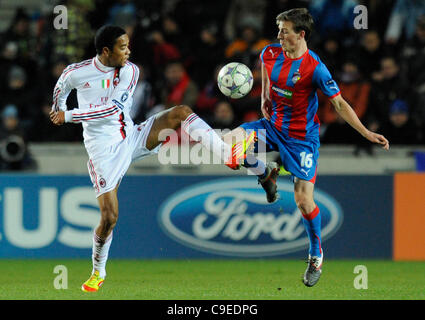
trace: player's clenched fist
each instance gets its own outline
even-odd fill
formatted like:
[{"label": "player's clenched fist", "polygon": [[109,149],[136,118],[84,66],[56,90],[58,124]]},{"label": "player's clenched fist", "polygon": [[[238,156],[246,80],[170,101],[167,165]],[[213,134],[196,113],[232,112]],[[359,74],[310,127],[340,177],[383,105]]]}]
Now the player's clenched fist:
[{"label": "player's clenched fist", "polygon": [[65,122],[65,118],[64,114],[66,114],[62,111],[57,111],[59,112],[53,111],[51,111],[50,114],[50,120],[56,125],[61,125]]}]

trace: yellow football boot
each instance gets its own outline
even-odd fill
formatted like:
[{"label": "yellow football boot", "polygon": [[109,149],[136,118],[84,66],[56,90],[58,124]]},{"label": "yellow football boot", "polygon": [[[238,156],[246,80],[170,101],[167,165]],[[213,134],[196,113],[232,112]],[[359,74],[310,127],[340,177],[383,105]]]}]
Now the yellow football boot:
[{"label": "yellow football boot", "polygon": [[232,146],[232,154],[229,160],[225,164],[225,165],[234,170],[238,170],[240,168],[241,164],[241,160],[246,158],[246,153],[249,148],[254,146],[254,142],[256,141],[256,132],[252,131],[248,136],[247,138],[240,142],[236,143]]},{"label": "yellow football boot", "polygon": [[99,276],[99,272],[97,271],[95,271],[91,276],[82,286],[82,291],[87,292],[97,292],[102,285],[104,281],[104,279]]}]

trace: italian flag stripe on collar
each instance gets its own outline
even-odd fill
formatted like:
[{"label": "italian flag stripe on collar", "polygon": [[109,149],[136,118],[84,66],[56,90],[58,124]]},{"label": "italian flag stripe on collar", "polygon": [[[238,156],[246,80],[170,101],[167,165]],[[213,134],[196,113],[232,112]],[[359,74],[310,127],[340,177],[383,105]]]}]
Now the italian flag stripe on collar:
[{"label": "italian flag stripe on collar", "polygon": [[102,81],[102,88],[105,89],[109,88],[111,80],[110,82],[110,79],[105,79],[103,80]]}]

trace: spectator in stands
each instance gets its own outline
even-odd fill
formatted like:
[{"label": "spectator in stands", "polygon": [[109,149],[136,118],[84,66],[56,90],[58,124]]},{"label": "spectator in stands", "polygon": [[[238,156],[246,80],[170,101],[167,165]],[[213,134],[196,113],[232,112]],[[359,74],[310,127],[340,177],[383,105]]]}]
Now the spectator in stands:
[{"label": "spectator in stands", "polygon": [[68,29],[55,29],[51,34],[53,47],[52,58],[51,60],[55,60],[59,57],[65,56],[70,63],[74,63],[92,57],[94,51],[93,38],[95,34],[87,18],[90,12],[95,9],[95,5],[94,0],[69,0],[67,6]]},{"label": "spectator in stands", "polygon": [[256,121],[263,117],[263,115],[259,113],[261,112],[259,111],[249,111],[244,114],[242,119],[242,123],[244,123]]},{"label": "spectator in stands", "polygon": [[[244,27],[240,24],[250,24],[255,27],[256,32],[262,34],[263,30],[262,29],[264,18],[265,13],[266,1],[260,0],[252,0],[248,1],[244,0],[230,0],[224,25],[224,34],[227,41],[230,42],[234,41],[240,34],[240,30]],[[273,17],[274,20],[277,17]]]},{"label": "spectator in stands", "polygon": [[[361,121],[364,117],[368,106],[370,90],[371,86],[370,83],[364,80],[361,73],[359,72],[357,64],[355,60],[347,60],[342,67],[342,72],[338,75],[339,81],[338,85],[344,98],[351,106]],[[325,125],[337,121],[337,114],[334,108],[328,99],[319,91],[318,95],[320,96],[320,106],[318,112],[319,120]]]},{"label": "spectator in stands", "polygon": [[418,89],[425,84],[425,72],[420,72],[425,70],[425,16],[424,18],[419,19],[417,24],[416,31],[414,37],[405,44],[402,51],[402,61],[403,65],[402,67],[407,79],[409,79],[409,83],[416,89]]},{"label": "spectator in stands", "polygon": [[29,77],[24,68],[17,65],[12,65],[7,76],[7,84],[6,89],[0,97],[0,105],[12,104],[16,106],[22,127],[26,130],[29,130],[33,125],[35,120],[34,120],[38,112],[37,103],[39,103],[38,98],[38,93],[37,88],[28,85]]},{"label": "spectator in stands", "polygon": [[195,80],[200,87],[204,87],[209,81],[211,76],[214,72],[216,66],[224,61],[224,50],[225,44],[221,41],[222,37],[218,33],[218,26],[214,23],[203,25],[199,35],[199,41],[196,46],[195,52],[197,53],[193,55],[193,62],[189,70]]},{"label": "spectator in stands", "polygon": [[184,64],[187,65],[186,59],[187,60],[193,59],[191,56],[193,52],[191,49],[190,37],[183,33],[179,24],[175,18],[171,15],[166,15],[162,20],[162,29],[161,31],[163,35],[166,42],[172,44],[178,49],[181,54],[181,56],[184,60]]},{"label": "spectator in stands", "polygon": [[220,129],[222,130],[227,129],[231,130],[238,126],[240,123],[235,117],[234,111],[232,106],[230,102],[225,100],[220,100],[216,105],[214,109],[214,115],[211,121],[212,128],[216,129]]},{"label": "spectator in stands", "polygon": [[109,17],[107,23],[110,24],[117,25],[121,26],[131,24],[137,19],[137,9],[133,1],[129,0],[117,0],[109,10]]},{"label": "spectator in stands", "polygon": [[425,72],[422,71],[425,70],[425,18],[418,19],[418,21],[414,37],[405,44],[402,50],[402,67],[403,73],[406,79],[409,79],[410,88],[411,88],[409,95],[411,98],[409,105],[410,115],[417,123],[425,129]]},{"label": "spectator in stands", "polygon": [[393,8],[389,21],[385,35],[385,41],[389,44],[393,45],[399,42],[400,38],[404,38],[408,40],[412,39],[414,35],[417,22],[419,17],[425,15],[425,1],[421,0],[397,0]]},{"label": "spectator in stands", "polygon": [[279,14],[290,9],[297,8],[308,7],[310,0],[270,0],[266,1],[266,5],[263,22],[263,36],[269,39],[275,39],[277,34],[277,26],[269,21],[274,21]]},{"label": "spectator in stands", "polygon": [[218,74],[221,69],[224,65],[219,63],[216,67],[209,80],[199,93],[196,103],[197,114],[202,117],[210,117],[213,113],[215,106],[223,95],[220,91],[218,87],[217,80]]},{"label": "spectator in stands", "polygon": [[260,31],[260,25],[256,24],[256,21],[246,18],[241,22],[240,27],[241,27],[240,36],[238,37],[226,47],[225,51],[225,55],[226,59],[231,60],[236,60],[245,64],[250,67],[252,67],[257,59],[259,54],[266,45],[270,44],[269,40],[262,37]]},{"label": "spectator in stands", "polygon": [[380,59],[384,56],[383,47],[378,32],[375,30],[370,29],[365,31],[362,35],[360,45],[355,51],[355,55],[359,63],[359,67],[360,71],[366,79],[371,80],[376,72],[380,70]]},{"label": "spectator in stands", "polygon": [[15,58],[14,62],[22,66],[28,72],[35,72],[34,66],[36,65],[36,40],[30,31],[30,18],[23,8],[18,8],[14,17],[8,29],[4,32],[0,38],[1,45],[5,44],[9,46],[9,47],[14,46],[16,51],[14,54]]},{"label": "spectator in stands", "polygon": [[[82,141],[82,126],[53,126],[50,119],[50,114],[52,107],[52,102],[51,91],[48,96],[44,98],[39,109],[40,110],[35,119],[36,119],[35,124],[29,132],[28,136],[28,140],[32,142],[53,142],[64,141],[69,142]],[[68,105],[70,106],[73,104],[69,103]]]},{"label": "spectator in stands", "polygon": [[165,106],[167,108],[182,104],[192,106],[194,106],[198,95],[198,90],[197,86],[191,79],[187,73],[183,65],[180,61],[173,61],[166,65],[164,74],[165,78],[165,85],[162,91],[161,96],[161,101]]},{"label": "spectator in stands", "polygon": [[[416,120],[425,128],[425,71],[425,24],[425,20],[421,20],[420,15],[424,13],[425,1],[417,0],[314,0],[255,0],[251,1],[239,0],[221,1],[209,0],[149,1],[143,4],[127,0],[112,1],[84,0],[68,0],[66,4],[68,11],[68,30],[54,30],[53,21],[41,20],[37,24],[38,30],[47,29],[36,38],[32,35],[31,20],[25,10],[19,9],[6,32],[0,35],[0,67],[4,75],[0,79],[0,106],[14,103],[21,119],[20,125],[34,133],[34,141],[61,139],[65,141],[75,141],[74,132],[44,132],[40,126],[45,115],[42,110],[50,108],[45,98],[46,92],[50,100],[51,90],[64,67],[70,63],[93,57],[93,28],[107,23],[121,24],[130,35],[131,61],[142,65],[141,78],[135,94],[135,106],[132,111],[136,121],[176,103],[189,103],[200,113],[213,118],[215,105],[224,97],[218,89],[216,81],[216,66],[225,64],[229,59],[247,64],[254,73],[254,85],[249,95],[241,99],[231,101],[235,121],[249,121],[258,118],[258,98],[261,87],[258,77],[256,61],[261,50],[269,41],[276,42],[277,28],[270,20],[274,20],[277,14],[294,7],[310,7],[316,23],[316,30],[322,37],[312,37],[321,41],[310,46],[317,49],[346,96],[350,95],[359,115],[363,114],[368,88],[360,77],[356,80],[353,70],[357,67],[364,79],[372,82],[370,100],[365,115],[372,129],[377,129],[383,120],[389,122],[390,106],[395,99],[405,99],[409,106],[410,119]],[[348,43],[353,27],[353,7],[357,4],[365,4],[369,10],[368,29],[358,33],[361,37],[360,41]],[[338,121],[331,107],[329,111],[320,104],[319,112],[325,133],[327,123],[337,127]],[[386,52],[386,43],[400,43],[401,60],[397,51],[389,58]],[[74,90],[70,95],[68,105],[72,108],[78,106]],[[358,62],[343,64],[345,57]],[[94,3],[101,3],[102,7],[95,10]],[[46,71],[39,75],[39,68]],[[172,67],[175,60],[181,61]],[[197,88],[202,88],[198,96]],[[37,124],[31,128],[30,123]],[[162,82],[165,74],[167,79]]]},{"label": "spectator in stands", "polygon": [[146,120],[146,115],[152,108],[154,103],[154,99],[152,91],[152,87],[150,83],[146,79],[145,69],[142,65],[138,64],[139,72],[139,79],[136,87],[134,91],[133,100],[134,98],[132,107],[130,111],[130,115],[134,123],[139,123]]},{"label": "spectator in stands", "polygon": [[353,24],[355,15],[354,12],[354,8],[357,4],[357,2],[353,0],[319,0],[315,1],[311,1],[310,4],[309,10],[314,19],[315,27],[321,39],[326,38],[327,35],[336,33],[340,42],[347,41],[353,30]]},{"label": "spectator in stands", "polygon": [[364,0],[358,1],[360,5],[361,4],[367,6],[368,22],[368,28],[372,30],[376,30],[378,33],[380,38],[383,39],[384,34],[387,27],[390,15],[396,1],[397,0]]},{"label": "spectator in stands", "polygon": [[397,99],[391,104],[389,116],[389,119],[382,124],[380,130],[391,142],[391,144],[409,144],[409,145],[422,143],[419,128],[410,116],[408,104],[404,100]]},{"label": "spectator in stands", "polygon": [[321,126],[320,137],[321,135],[321,143],[326,144],[359,144],[362,137],[356,132],[352,130],[352,129],[337,113],[335,121],[327,125]]},{"label": "spectator in stands", "polygon": [[[18,65],[18,52],[17,43],[11,41],[3,44],[2,49],[0,55],[0,68],[3,74],[9,74],[11,67]],[[0,77],[0,100],[8,86],[8,77]]]},{"label": "spectator in stands", "polygon": [[164,65],[173,60],[180,59],[181,55],[179,49],[173,44],[166,41],[162,32],[157,30],[155,30],[150,34],[149,39],[151,41],[154,58],[154,62],[155,66],[161,69]]},{"label": "spectator in stands", "polygon": [[6,105],[1,114],[0,137],[0,170],[22,170],[35,168],[35,162],[31,157],[27,147],[27,142],[25,130],[21,127],[17,107],[11,104],[10,105]]},{"label": "spectator in stands", "polygon": [[340,71],[342,65],[344,54],[344,48],[342,48],[340,42],[335,34],[330,34],[321,42],[318,48],[318,53],[322,60],[326,63],[327,67],[331,73],[331,74],[335,74]]},{"label": "spectator in stands", "polygon": [[53,90],[57,82],[63,71],[69,64],[69,63],[66,58],[67,57],[59,57],[49,66],[48,70],[40,75],[40,77],[42,80],[43,93],[47,94],[48,93],[50,94]]},{"label": "spectator in stands", "polygon": [[[162,11],[162,16],[172,16],[184,36],[184,40],[188,42],[191,49],[195,50],[198,39],[198,32],[204,25],[212,23],[218,24],[222,26],[227,14],[229,13],[229,1],[205,0],[200,1],[196,0],[181,0],[177,1],[160,1],[163,3],[161,13]],[[245,8],[250,6],[251,2],[260,1],[264,1],[262,0],[247,1],[243,0]],[[155,0],[150,0],[153,2],[159,2]]]},{"label": "spectator in stands", "polygon": [[262,81],[261,74],[261,60],[257,57],[257,61],[251,69],[253,76],[253,86],[249,93],[244,97],[232,101],[234,107],[235,115],[238,120],[244,119],[246,114],[253,112],[257,114],[260,109],[261,103]]},{"label": "spectator in stands", "polygon": [[403,99],[407,96],[409,87],[408,82],[403,80],[400,73],[400,68],[394,57],[388,56],[381,59],[381,70],[376,74],[372,83],[370,99],[369,98],[368,117],[367,115],[370,130],[374,131],[378,130],[382,123],[388,120],[388,117],[391,104],[395,99],[399,98]]}]

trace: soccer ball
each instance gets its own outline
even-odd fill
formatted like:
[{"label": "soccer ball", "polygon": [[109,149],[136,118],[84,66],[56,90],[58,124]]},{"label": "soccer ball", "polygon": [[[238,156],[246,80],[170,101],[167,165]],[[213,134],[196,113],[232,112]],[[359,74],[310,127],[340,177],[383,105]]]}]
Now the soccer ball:
[{"label": "soccer ball", "polygon": [[232,62],[227,64],[219,71],[217,80],[219,89],[224,95],[234,99],[238,99],[243,97],[248,94],[251,89],[253,85],[253,77],[252,73],[248,67],[244,64],[235,62]]}]

